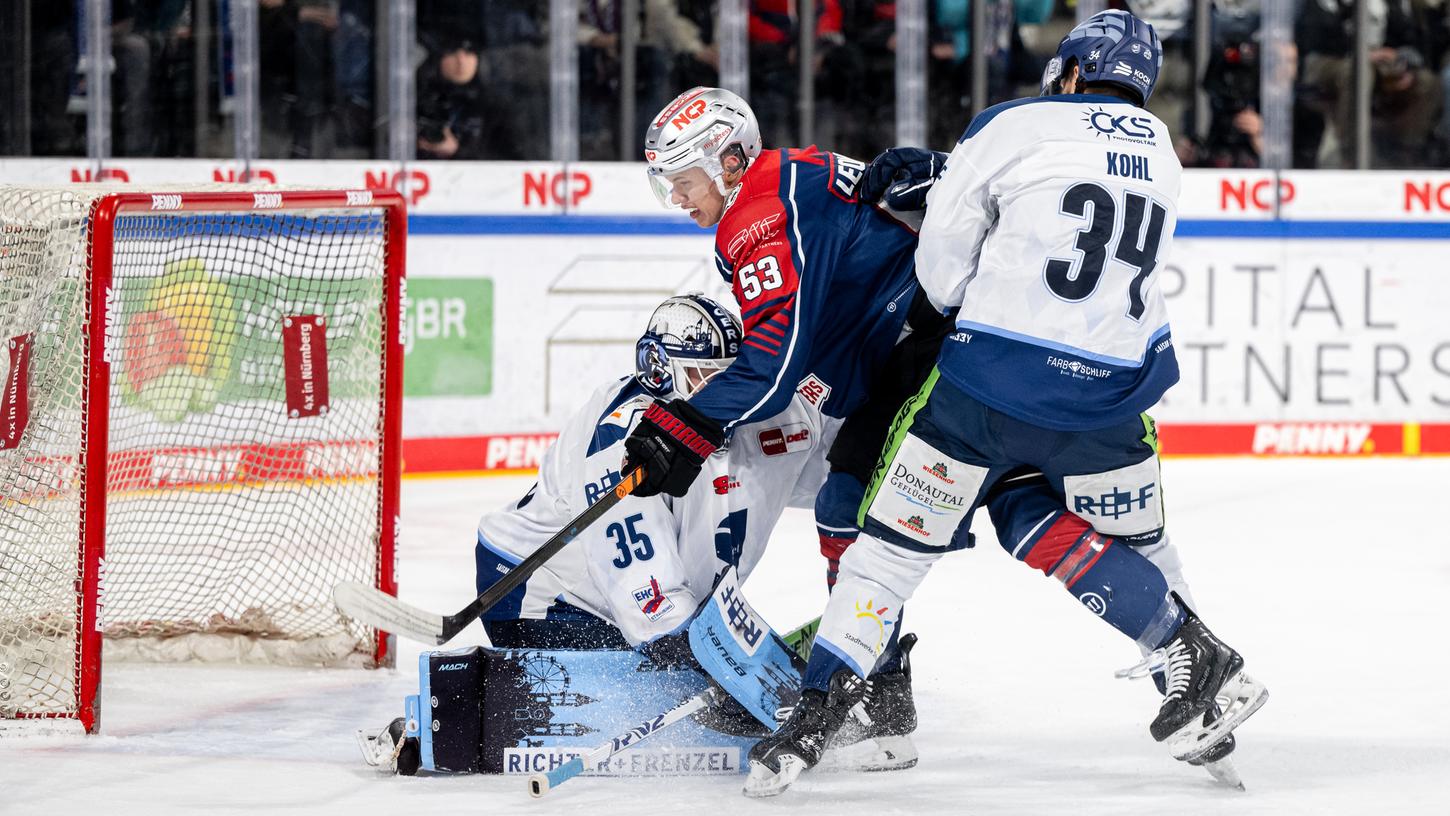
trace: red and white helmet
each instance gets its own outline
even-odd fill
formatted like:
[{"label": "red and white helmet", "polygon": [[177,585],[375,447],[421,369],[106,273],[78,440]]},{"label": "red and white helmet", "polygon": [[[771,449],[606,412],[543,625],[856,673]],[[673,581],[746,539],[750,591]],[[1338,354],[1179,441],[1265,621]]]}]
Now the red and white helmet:
[{"label": "red and white helmet", "polygon": [[739,158],[739,170],[760,154],[762,146],[758,121],[744,100],[728,90],[708,87],[695,87],[681,94],[662,110],[650,125],[645,138],[645,153],[652,189],[663,207],[672,208],[670,183],[665,178],[699,166],[716,184],[722,194],[726,192],[722,178],[726,169],[737,169],[729,159]]}]

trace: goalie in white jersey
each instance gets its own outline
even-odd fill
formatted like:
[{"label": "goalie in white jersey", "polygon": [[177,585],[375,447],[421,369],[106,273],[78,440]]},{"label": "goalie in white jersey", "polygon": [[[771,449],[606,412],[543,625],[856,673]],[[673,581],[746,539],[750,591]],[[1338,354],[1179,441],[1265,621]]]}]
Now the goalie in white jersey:
[{"label": "goalie in white jersey", "polygon": [[[742,583],[760,561],[775,525],[786,507],[812,508],[829,467],[825,455],[843,420],[822,415],[814,393],[803,389],[772,419],[738,427],[729,444],[704,460],[703,483],[684,497],[627,495],[482,616],[492,646],[497,649],[638,649],[659,665],[705,672],[691,652],[686,629],[724,571],[733,566]],[[668,298],[655,310],[637,347],[635,374],[602,384],[573,416],[543,457],[537,482],[521,499],[482,516],[475,550],[477,591],[481,594],[620,482],[625,439],[644,411],[656,400],[690,396],[735,361],[743,336],[739,319],[711,298],[690,294]],[[916,726],[907,658],[914,636],[902,637],[900,666],[873,675],[874,692],[854,726],[841,732],[830,746],[843,748],[841,763],[867,770],[888,770],[913,766],[918,755],[909,734]],[[400,717],[382,731],[360,736],[368,763],[409,774],[417,772],[417,739],[404,748],[404,720]],[[695,716],[709,728],[742,736],[759,736],[767,731],[739,704],[728,698]]]},{"label": "goalie in white jersey", "polygon": [[[824,455],[841,420],[823,416],[816,406],[798,394],[782,414],[737,430],[728,449],[706,459],[703,487],[682,498],[627,496],[483,617],[495,648],[656,648],[658,640],[682,632],[722,569],[734,565],[743,581],[758,563],[775,524],[786,506],[811,508],[827,470]],[[637,349],[637,374],[603,384],[570,420],[543,458],[537,483],[517,502],[483,516],[478,526],[477,587],[480,594],[619,481],[624,438],[654,399],[690,395],[731,364],[739,351],[742,334],[738,318],[710,298],[686,294],[666,300],[655,311]]]},{"label": "goalie in white jersey", "polygon": [[1233,748],[1232,730],[1263,704],[1265,689],[1242,672],[1243,658],[1213,635],[1192,611],[1174,553],[1166,541],[1155,427],[1145,413],[1179,377],[1164,302],[1155,273],[1172,240],[1181,170],[1166,126],[1145,109],[1161,64],[1160,44],[1151,26],[1124,12],[1107,10],[1077,26],[1063,39],[1043,78],[1042,96],[991,107],[972,121],[929,194],[915,265],[921,285],[938,310],[958,309],[956,334],[948,337],[926,385],[901,410],[860,511],[861,537],[846,553],[807,668],[802,699],[785,726],[752,749],[747,795],[776,795],[819,758],[818,749],[865,690],[862,681],[882,654],[881,622],[857,613],[866,598],[888,611],[900,608],[942,554],[966,546],[974,509],[987,503],[1002,544],[1020,560],[1060,580],[1087,608],[1152,653],[1133,673],[1157,672],[1166,696],[1149,732],[1179,759],[1218,765]]}]

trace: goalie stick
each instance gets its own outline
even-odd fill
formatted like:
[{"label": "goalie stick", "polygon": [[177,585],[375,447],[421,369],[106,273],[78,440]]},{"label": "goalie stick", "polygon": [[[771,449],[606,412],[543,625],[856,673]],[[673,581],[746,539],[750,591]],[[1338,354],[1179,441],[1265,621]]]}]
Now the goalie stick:
[{"label": "goalie stick", "polygon": [[358,621],[376,629],[434,645],[444,645],[523,583],[548,560],[623,499],[631,494],[644,478],[645,470],[641,465],[626,473],[618,485],[589,507],[472,602],[455,614],[444,616],[409,605],[375,587],[355,581],[341,582],[333,587],[333,599],[339,610]]},{"label": "goalie stick", "polygon": [[533,774],[528,781],[530,795],[534,798],[540,798],[553,788],[574,777],[598,767],[615,754],[635,745],[645,738],[679,721],[712,703],[718,693],[716,689],[711,688],[682,702],[669,710],[639,724],[629,731],[625,732],[548,772]]},{"label": "goalie stick", "polygon": [[[569,779],[597,768],[617,753],[634,746],[647,737],[715,703],[722,690],[713,686],[707,690],[648,720],[550,771],[531,775],[528,781],[530,796],[540,798]],[[808,656],[821,621],[818,616],[781,637],[796,654],[804,658]]]}]

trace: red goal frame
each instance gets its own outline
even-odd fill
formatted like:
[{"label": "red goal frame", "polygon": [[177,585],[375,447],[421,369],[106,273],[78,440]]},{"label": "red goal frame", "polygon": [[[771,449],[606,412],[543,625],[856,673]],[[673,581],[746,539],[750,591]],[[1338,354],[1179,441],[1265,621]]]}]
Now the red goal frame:
[{"label": "red goal frame", "polygon": [[[79,573],[76,619],[80,626],[76,648],[77,718],[88,734],[99,728],[102,637],[96,612],[104,602],[104,557],[106,524],[107,446],[110,404],[111,364],[107,340],[116,219],[123,215],[139,213],[234,212],[241,213],[323,209],[385,210],[384,289],[382,308],[383,343],[381,425],[378,488],[379,515],[378,588],[396,597],[396,555],[401,465],[401,424],[404,350],[403,321],[407,224],[405,199],[393,190],[276,191],[171,191],[159,193],[117,193],[97,199],[90,207],[86,252],[89,266],[84,360],[88,373],[84,390],[84,427],[78,471],[81,480]],[[393,635],[379,631],[372,648],[375,665],[391,667],[396,662]],[[31,717],[56,718],[50,714]]]}]

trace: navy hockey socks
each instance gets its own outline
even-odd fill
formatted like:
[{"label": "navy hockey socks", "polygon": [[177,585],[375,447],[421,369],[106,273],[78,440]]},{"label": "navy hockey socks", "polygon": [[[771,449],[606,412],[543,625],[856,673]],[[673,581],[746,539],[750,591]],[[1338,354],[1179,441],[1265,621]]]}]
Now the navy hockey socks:
[{"label": "navy hockey socks", "polygon": [[826,584],[829,590],[834,588],[839,572],[839,562],[846,549],[855,542],[860,532],[856,522],[857,514],[865,493],[865,485],[856,477],[843,471],[832,471],[816,496],[815,514],[821,553],[827,560]]},{"label": "navy hockey socks", "polygon": [[1120,539],[1097,533],[1086,521],[1062,508],[1060,499],[1044,485],[1040,488],[1018,489],[992,503],[990,510],[1002,545],[1019,560],[1060,581],[1085,607],[1148,650],[1163,646],[1185,618],[1185,612],[1171,596],[1166,579],[1158,567]]}]

